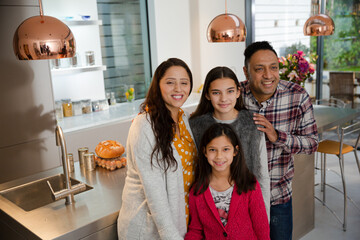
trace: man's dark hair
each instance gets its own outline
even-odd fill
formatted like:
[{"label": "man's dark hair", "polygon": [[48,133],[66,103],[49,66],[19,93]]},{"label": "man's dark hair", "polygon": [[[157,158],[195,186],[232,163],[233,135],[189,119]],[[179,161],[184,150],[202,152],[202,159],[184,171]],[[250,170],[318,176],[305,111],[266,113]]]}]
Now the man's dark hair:
[{"label": "man's dark hair", "polygon": [[256,53],[257,51],[262,50],[269,50],[275,53],[276,57],[277,55],[277,54],[273,47],[272,47],[268,41],[262,41],[258,42],[255,42],[251,44],[245,49],[244,54],[245,58],[244,65],[247,69],[248,65],[248,64],[252,55]]}]

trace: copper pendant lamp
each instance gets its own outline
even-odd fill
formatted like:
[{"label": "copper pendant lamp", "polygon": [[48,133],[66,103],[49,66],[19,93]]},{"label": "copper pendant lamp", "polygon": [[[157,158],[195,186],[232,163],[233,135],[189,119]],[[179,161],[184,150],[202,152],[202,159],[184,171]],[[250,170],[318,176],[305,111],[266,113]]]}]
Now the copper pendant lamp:
[{"label": "copper pendant lamp", "polygon": [[322,36],[331,35],[334,33],[335,29],[335,25],[332,19],[332,18],[327,15],[323,14],[320,13],[320,0],[318,6],[318,14],[310,17],[305,23],[304,26],[303,31],[305,36]]},{"label": "copper pendant lamp", "polygon": [[207,36],[208,42],[241,42],[245,41],[246,37],[246,28],[244,22],[240,18],[235,15],[227,13],[227,4],[226,0],[225,1],[225,13],[217,16],[211,21],[207,29]]},{"label": "copper pendant lamp", "polygon": [[74,57],[76,50],[76,45],[74,36],[68,26],[56,18],[48,16],[44,16],[43,13],[41,0],[39,0],[40,16],[34,16],[27,19],[19,25],[14,35],[13,42],[14,53],[19,60],[29,60],[52,59],[65,58]]}]

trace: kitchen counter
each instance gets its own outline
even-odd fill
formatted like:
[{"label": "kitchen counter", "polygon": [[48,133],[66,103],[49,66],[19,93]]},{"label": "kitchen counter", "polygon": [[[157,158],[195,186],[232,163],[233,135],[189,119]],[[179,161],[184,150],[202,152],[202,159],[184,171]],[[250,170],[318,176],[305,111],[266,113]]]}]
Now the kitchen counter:
[{"label": "kitchen counter", "polygon": [[[301,154],[294,155],[294,166],[295,172],[293,182],[293,235],[293,239],[299,239],[305,235],[315,227],[315,214],[314,191],[314,154],[309,155]],[[346,108],[340,108],[318,105],[314,105],[314,112],[319,134],[323,133],[334,126],[348,122],[360,116],[360,111],[356,109]]]},{"label": "kitchen counter", "polygon": [[[93,112],[88,114],[84,114],[77,116],[65,117],[57,122],[63,129],[64,133],[68,133],[89,128],[98,127],[102,125],[116,124],[117,123],[127,121],[131,121],[139,112],[139,106],[143,103],[144,99],[140,99],[134,101],[130,103],[129,102],[121,103],[111,106],[109,106],[109,109],[97,112]],[[184,104],[182,108],[195,108],[198,104],[201,94],[192,92]]]},{"label": "kitchen counter", "polygon": [[[118,169],[112,172],[98,167],[94,172],[85,172],[80,170],[77,154],[77,148],[87,146],[92,152],[99,141],[107,139],[115,139],[125,145],[128,132],[132,120],[139,112],[138,108],[144,99],[128,103],[123,103],[112,106],[107,110],[84,115],[65,118],[59,123],[65,134],[68,152],[74,154],[75,166],[75,172],[70,175],[73,178],[89,185],[94,189],[74,195],[75,203],[66,207],[64,198],[58,201],[28,212],[23,210],[0,195],[0,239],[3,231],[1,224],[5,222],[15,231],[26,239],[117,239],[116,230],[116,222],[121,203],[122,191],[126,174],[126,168]],[[0,191],[29,182],[64,172],[61,166],[56,168],[23,178],[0,184]],[[185,110],[192,112],[196,107],[200,97],[200,93],[192,93],[183,106]],[[17,235],[13,239],[22,239]]]},{"label": "kitchen counter", "polygon": [[[88,172],[81,171],[77,160],[75,163],[75,172],[71,174],[71,177],[87,184],[94,188],[93,189],[74,196],[76,202],[72,205],[65,206],[65,200],[60,200],[37,209],[27,212],[18,207],[0,195],[0,225],[2,220],[10,225],[12,229],[21,234],[27,239],[116,239],[116,221],[121,204],[121,198],[126,172],[126,167],[112,172],[98,167],[96,171]],[[306,155],[300,154],[295,156],[295,174],[293,182],[293,199],[294,231],[293,238],[298,239],[314,228],[314,155]],[[324,131],[336,124],[356,118],[360,113],[353,109],[335,109],[330,107],[314,106],[314,111],[320,133]],[[5,183],[0,185],[0,191],[15,186],[38,179],[62,173],[62,166],[54,169],[43,172],[24,178]],[[79,142],[84,143],[86,137],[74,138],[73,143],[68,145],[79,147]],[[107,136],[112,132],[114,132],[114,128],[110,128],[108,133],[103,133]],[[93,145],[85,144],[90,149],[94,149]],[[128,129],[128,127],[119,126],[124,129]],[[96,136],[92,132],[89,136]],[[2,230],[0,226],[0,239]],[[124,135],[124,142],[127,135]],[[127,121],[131,122],[131,118]]]},{"label": "kitchen counter", "polygon": [[[121,204],[121,199],[126,173],[126,167],[112,171],[97,167],[95,171],[85,171],[79,167],[78,162],[75,162],[75,171],[70,176],[93,187],[93,189],[74,195],[75,203],[71,205],[65,205],[65,198],[39,208],[26,212],[0,195],[0,220],[10,224],[11,228],[26,239],[116,239],[116,221]],[[0,191],[8,188],[63,172],[61,166],[54,169],[30,176],[25,178],[19,179],[6,183],[0,185]],[[102,236],[107,236],[107,238],[101,237]]]}]

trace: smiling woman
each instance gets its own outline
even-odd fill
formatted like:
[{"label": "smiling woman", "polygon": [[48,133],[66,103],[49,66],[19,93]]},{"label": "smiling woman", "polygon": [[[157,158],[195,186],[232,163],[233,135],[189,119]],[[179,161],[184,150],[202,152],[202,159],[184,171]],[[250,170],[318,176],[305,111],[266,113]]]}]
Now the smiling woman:
[{"label": "smiling woman", "polygon": [[165,74],[163,78],[161,79],[159,84],[160,86],[161,95],[163,99],[168,110],[170,110],[172,118],[173,118],[175,123],[179,122],[178,121],[178,117],[177,115],[180,107],[182,106],[189,95],[191,86],[190,80],[185,69],[179,66],[173,66],[168,69]]},{"label": "smiling woman", "polygon": [[119,239],[141,239],[145,238],[150,239],[183,239],[187,229],[187,223],[189,218],[188,209],[188,196],[193,174],[193,160],[196,155],[196,149],[188,123],[188,117],[181,108],[191,92],[193,84],[192,74],[185,62],[176,58],[171,58],[159,65],[155,72],[154,76],[145,100],[141,107],[141,113],[133,121],[130,128],[126,146],[128,162],[127,175],[123,192],[123,200],[118,219],[118,233]]}]

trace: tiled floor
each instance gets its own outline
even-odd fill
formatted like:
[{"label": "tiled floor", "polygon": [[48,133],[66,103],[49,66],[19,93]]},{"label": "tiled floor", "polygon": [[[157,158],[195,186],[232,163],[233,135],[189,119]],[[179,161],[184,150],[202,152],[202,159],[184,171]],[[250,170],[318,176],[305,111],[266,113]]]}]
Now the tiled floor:
[{"label": "tiled floor", "polygon": [[[342,228],[342,224],[338,221],[330,211],[317,200],[315,200],[315,228],[301,239],[302,240],[348,240],[360,240],[360,210],[353,205],[350,201],[348,201],[347,218],[347,230],[344,232]],[[346,184],[348,196],[352,198],[360,209],[360,175],[355,159],[354,155],[352,152],[345,155],[345,166]],[[341,176],[336,174],[340,173],[337,156],[327,155],[327,169],[331,169],[327,173],[327,183],[331,184],[337,188],[342,189]],[[326,204],[333,209],[342,220],[343,208],[343,195],[329,187],[326,187]],[[315,195],[322,199],[322,193],[320,190],[320,185],[315,188]],[[315,183],[320,183],[320,170],[315,175]],[[360,151],[357,152],[360,158]],[[320,154],[319,156],[319,165],[320,163]]]}]

